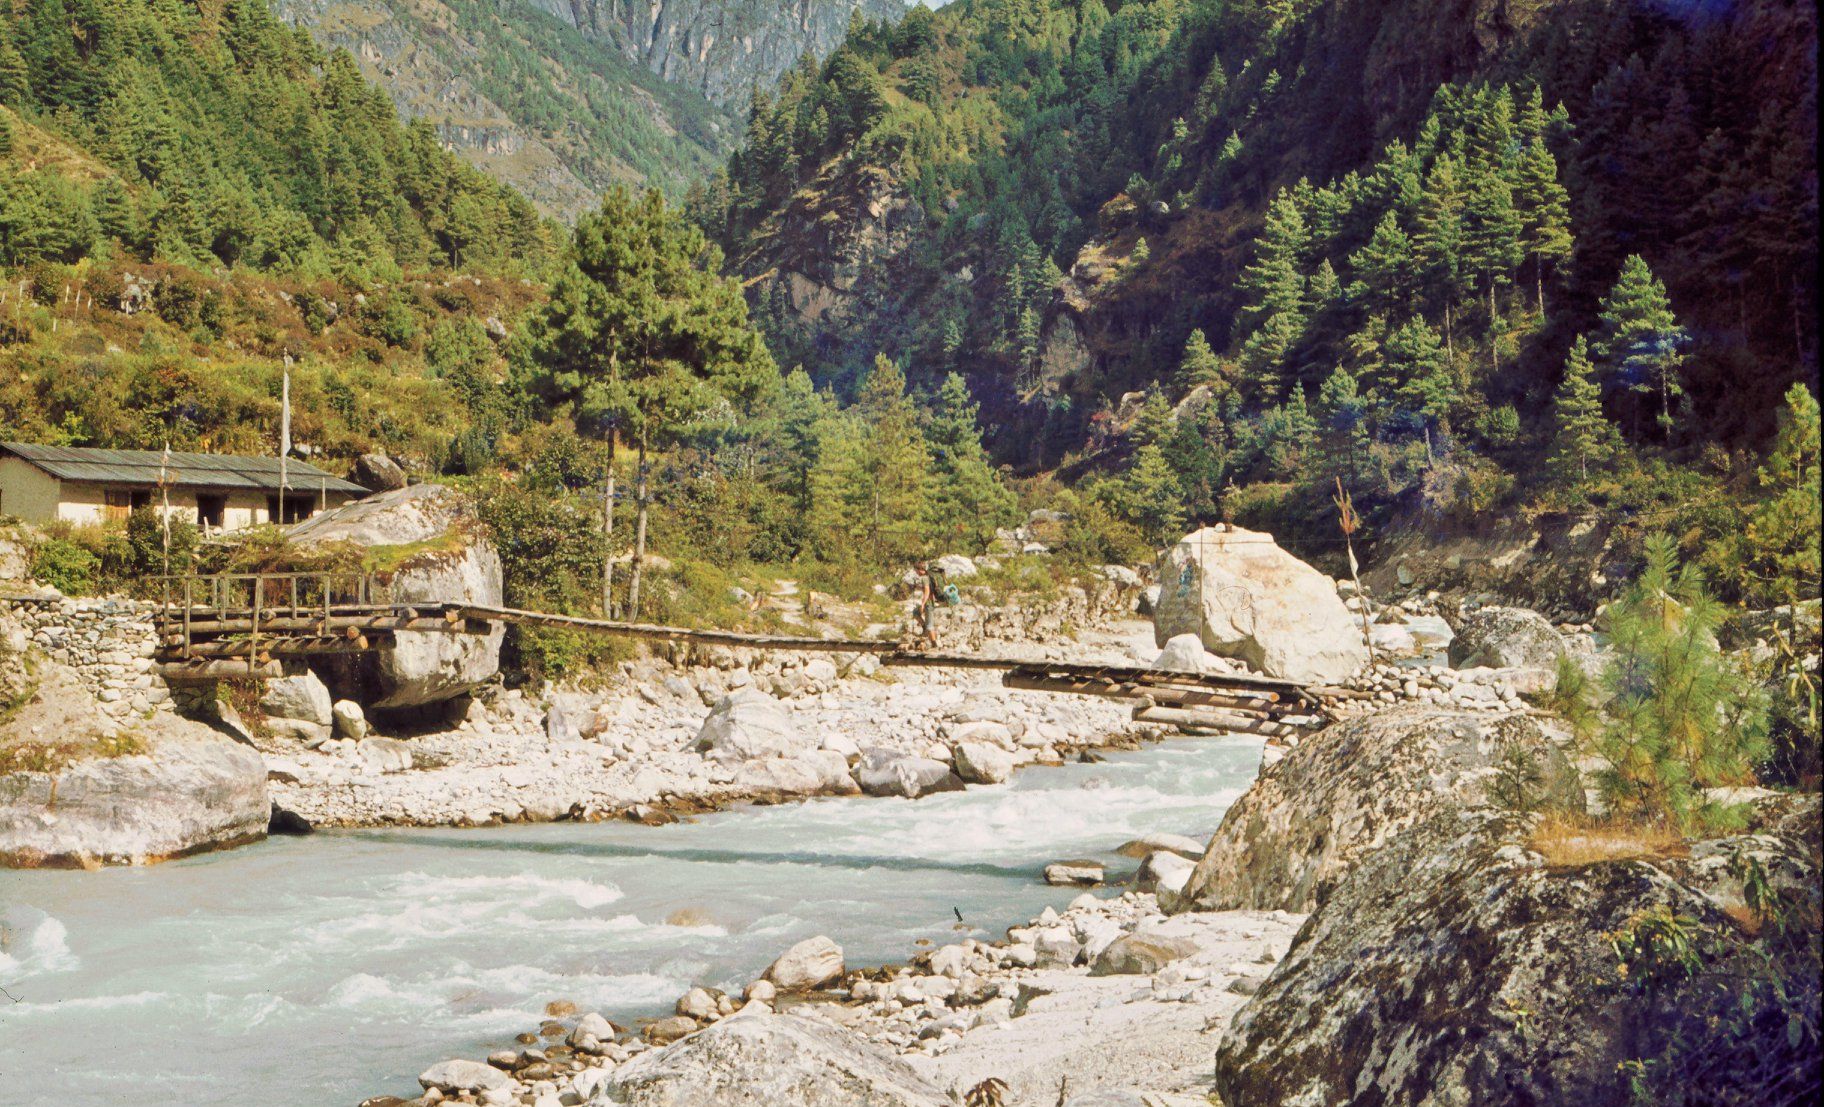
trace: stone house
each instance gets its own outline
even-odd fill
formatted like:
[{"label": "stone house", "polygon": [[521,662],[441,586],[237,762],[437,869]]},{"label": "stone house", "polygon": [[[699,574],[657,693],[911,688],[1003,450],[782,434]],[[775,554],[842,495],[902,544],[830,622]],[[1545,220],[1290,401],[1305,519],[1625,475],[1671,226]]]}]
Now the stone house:
[{"label": "stone house", "polygon": [[0,441],[0,514],[39,524],[60,520],[79,525],[94,525],[125,518],[134,509],[168,502],[171,517],[191,520],[208,532],[222,532],[266,522],[292,523],[366,495],[368,490],[297,459],[287,461],[282,479],[279,458],[53,446]]}]

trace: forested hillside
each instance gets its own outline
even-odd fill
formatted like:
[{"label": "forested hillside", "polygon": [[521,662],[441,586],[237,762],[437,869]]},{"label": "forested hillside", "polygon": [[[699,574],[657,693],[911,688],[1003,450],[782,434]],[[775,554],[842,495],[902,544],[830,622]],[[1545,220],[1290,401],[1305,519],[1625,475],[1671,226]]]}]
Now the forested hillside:
[{"label": "forested hillside", "polygon": [[400,124],[388,99],[363,80],[347,54],[324,55],[305,34],[280,24],[262,0],[147,5],[123,0],[5,0],[0,12],[0,265],[79,261],[117,246],[140,258],[326,275],[345,271],[379,275],[432,265],[537,266],[547,254],[547,231],[524,198],[446,153],[428,126]]},{"label": "forested hillside", "polygon": [[677,195],[723,160],[739,130],[734,118],[692,89],[665,79],[567,21],[520,0],[440,0],[436,3],[408,3],[403,0],[274,0],[280,18],[306,28],[324,47],[347,49],[367,77],[388,91],[403,118],[424,120],[434,126],[441,141],[490,174],[514,186],[551,213],[570,219],[592,207],[602,191],[614,183],[650,184]]},{"label": "forested hillside", "polygon": [[[693,207],[746,275],[777,355],[841,386],[881,351],[903,358],[916,385],[960,370],[985,400],[1001,457],[1023,467],[1102,475],[1110,503],[1140,523],[1171,503],[1196,516],[1238,512],[1264,522],[1329,505],[1317,492],[1341,475],[1367,503],[1390,507],[1414,493],[1465,516],[1517,503],[1649,510],[1711,481],[1746,494],[1753,480],[1737,450],[1765,442],[1790,384],[1815,377],[1816,141],[1813,7],[1770,0],[1736,5],[1370,0],[1288,4],[1177,0],[965,0],[854,35],[820,70],[795,73],[752,113],[745,144]],[[1590,404],[1619,447],[1571,481],[1546,464],[1575,406]]]}]

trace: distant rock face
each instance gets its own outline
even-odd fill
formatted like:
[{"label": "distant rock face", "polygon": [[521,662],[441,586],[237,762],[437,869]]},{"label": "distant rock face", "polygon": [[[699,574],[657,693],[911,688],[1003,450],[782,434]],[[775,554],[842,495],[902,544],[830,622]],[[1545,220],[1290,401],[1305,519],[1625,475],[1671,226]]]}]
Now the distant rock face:
[{"label": "distant rock face", "polygon": [[1448,658],[1453,668],[1516,668],[1553,670],[1566,651],[1563,639],[1548,620],[1536,612],[1522,608],[1492,606],[1480,609],[1464,620],[1448,646]]},{"label": "distant rock face", "polygon": [[1490,717],[1486,714],[1417,707],[1392,709],[1336,724],[1306,738],[1280,760],[1264,769],[1250,790],[1230,808],[1174,906],[1179,910],[1276,909],[1311,911],[1320,885],[1336,878],[1394,834],[1441,812],[1488,805],[1490,784],[1507,748],[1523,749],[1542,774],[1540,801],[1556,808],[1582,811],[1584,798],[1576,771],[1537,720],[1527,716]]},{"label": "distant rock face", "polygon": [[[288,529],[288,539],[305,546],[350,543],[368,548],[418,546],[391,574],[391,596],[403,603],[464,601],[486,606],[500,606],[503,586],[500,557],[465,499],[452,490],[437,484],[419,484],[369,497],[316,516]],[[375,674],[383,694],[370,706],[382,708],[414,707],[449,700],[474,689],[497,673],[504,627],[497,625],[486,635],[403,631],[395,634],[393,647],[378,652]]]},{"label": "distant rock face", "polygon": [[163,714],[148,726],[146,754],[80,759],[53,773],[23,772],[0,775],[0,867],[79,867],[95,864],[145,864],[198,851],[250,842],[265,835],[271,811],[264,763],[257,753],[193,721]]},{"label": "distant rock face", "polygon": [[1344,680],[1369,660],[1360,622],[1344,605],[1330,579],[1278,547],[1272,536],[1223,524],[1193,532],[1171,549],[1160,570],[1161,591],[1153,614],[1156,644],[1162,646],[1180,634],[1196,634],[1211,653],[1240,660],[1266,675],[1310,683],[1329,683]]},{"label": "distant rock face", "polygon": [[1555,869],[1526,847],[1524,826],[1488,813],[1446,813],[1403,831],[1336,883],[1271,975],[1236,1018],[1217,1049],[1215,1089],[1225,1103],[1436,1107],[1474,1103],[1614,1105],[1633,1103],[1622,1061],[1652,1054],[1649,1042],[1675,1019],[1700,1019],[1719,993],[1703,983],[1671,983],[1662,989],[1617,987],[1617,956],[1608,936],[1648,910],[1666,908],[1709,933],[1701,951],[1722,973],[1741,950],[1740,929],[1724,912],[1742,909],[1742,889],[1730,874],[1734,858],[1753,856],[1798,912],[1818,912],[1818,802],[1811,796],[1766,832],[1691,844],[1689,859],[1607,861]]},{"label": "distant rock face", "polygon": [[942,1107],[952,1101],[897,1057],[844,1030],[791,1015],[773,1015],[751,1007],[661,1049],[648,1052],[618,1067],[589,1102],[594,1107],[703,1107],[713,1104],[791,1105],[795,1107]]},{"label": "distant rock face", "polygon": [[700,91],[716,103],[742,110],[753,88],[768,88],[807,52],[822,58],[842,41],[854,10],[873,21],[897,22],[907,9],[894,0],[551,0],[527,0],[534,6],[594,37],[604,40],[663,78]]}]

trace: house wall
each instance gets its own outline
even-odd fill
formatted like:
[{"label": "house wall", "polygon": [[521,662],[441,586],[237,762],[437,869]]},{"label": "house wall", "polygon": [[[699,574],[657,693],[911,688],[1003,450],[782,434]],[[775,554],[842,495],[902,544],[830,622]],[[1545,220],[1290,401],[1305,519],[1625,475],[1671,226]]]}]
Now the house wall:
[{"label": "house wall", "polygon": [[13,516],[27,522],[38,523],[48,522],[58,517],[60,482],[37,467],[17,457],[0,458],[0,513]]},{"label": "house wall", "polygon": [[[34,523],[62,520],[78,526],[100,525],[124,515],[116,509],[112,513],[105,502],[109,485],[61,481],[19,458],[0,458],[0,512]],[[230,531],[273,521],[265,491],[234,490],[226,492],[221,531]],[[197,521],[197,489],[172,489],[169,493],[169,513],[174,520]],[[314,510],[320,500],[332,508],[351,501],[352,495],[342,492],[310,494],[301,489],[292,491],[293,498],[308,496]],[[156,509],[162,501],[156,490],[151,490],[151,502]]]}]

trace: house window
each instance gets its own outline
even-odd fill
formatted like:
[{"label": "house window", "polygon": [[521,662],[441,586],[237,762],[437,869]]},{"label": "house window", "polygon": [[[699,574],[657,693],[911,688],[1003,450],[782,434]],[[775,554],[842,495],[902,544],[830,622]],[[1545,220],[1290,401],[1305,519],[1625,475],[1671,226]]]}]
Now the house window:
[{"label": "house window", "polygon": [[132,494],[126,490],[110,490],[104,490],[104,504],[105,514],[110,518],[123,518],[130,513],[132,506]]},{"label": "house window", "polygon": [[196,498],[197,514],[196,521],[199,527],[215,530],[224,526],[227,497],[223,495],[211,495],[199,494]]}]

